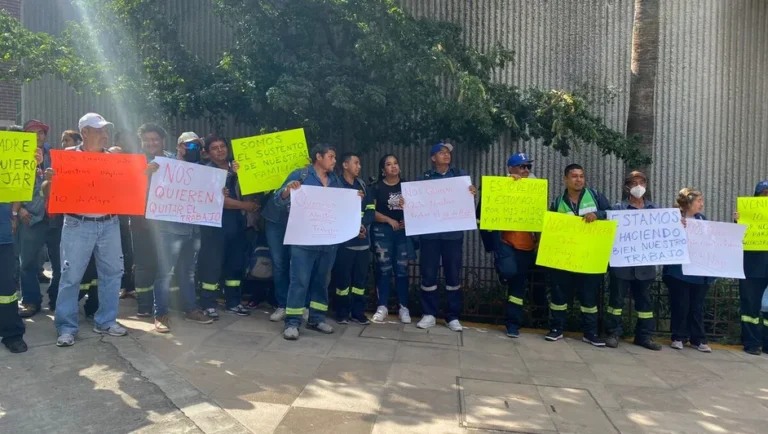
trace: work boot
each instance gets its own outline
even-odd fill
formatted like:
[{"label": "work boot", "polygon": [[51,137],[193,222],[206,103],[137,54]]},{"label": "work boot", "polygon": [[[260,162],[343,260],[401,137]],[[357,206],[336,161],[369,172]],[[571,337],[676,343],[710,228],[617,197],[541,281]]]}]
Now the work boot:
[{"label": "work boot", "polygon": [[284,331],[283,335],[284,339],[289,340],[297,340],[299,336],[299,331],[297,327],[287,327]]},{"label": "work boot", "polygon": [[10,352],[15,354],[27,352],[28,348],[22,337],[15,337],[13,338],[6,338],[2,340],[2,343],[8,348]]},{"label": "work boot", "polygon": [[619,344],[619,340],[617,336],[613,335],[609,336],[605,339],[605,346],[612,348],[617,348]]},{"label": "work boot", "polygon": [[650,339],[642,341],[634,340],[634,344],[645,348],[654,351],[659,351],[663,348],[662,347],[661,345],[655,342]]},{"label": "work boot", "polygon": [[209,324],[213,322],[213,318],[208,316],[201,310],[193,310],[185,313],[185,320],[202,324]]},{"label": "work boot", "polygon": [[21,304],[18,310],[19,316],[22,318],[28,318],[32,317],[37,314],[41,310],[41,306],[38,304]]},{"label": "work boot", "polygon": [[166,333],[170,332],[170,320],[167,315],[163,315],[155,318],[154,323],[154,328],[156,332],[161,333]]},{"label": "work boot", "polygon": [[307,329],[315,330],[322,333],[326,334],[330,334],[334,332],[334,328],[325,322],[320,322],[322,323],[313,324],[307,323],[306,326]]}]

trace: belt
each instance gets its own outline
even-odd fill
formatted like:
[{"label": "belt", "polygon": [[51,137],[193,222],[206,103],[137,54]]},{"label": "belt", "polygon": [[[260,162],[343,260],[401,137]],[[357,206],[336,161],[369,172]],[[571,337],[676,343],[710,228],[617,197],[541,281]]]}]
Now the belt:
[{"label": "belt", "polygon": [[109,214],[99,217],[92,217],[76,214],[66,214],[66,215],[77,219],[82,221],[101,222],[105,221],[110,220],[115,217],[115,215]]}]

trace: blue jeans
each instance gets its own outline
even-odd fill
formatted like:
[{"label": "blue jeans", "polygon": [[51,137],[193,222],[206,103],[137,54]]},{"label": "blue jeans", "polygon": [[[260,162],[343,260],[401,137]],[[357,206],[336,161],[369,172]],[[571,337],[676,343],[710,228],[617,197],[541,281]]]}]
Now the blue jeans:
[{"label": "blue jeans", "polygon": [[278,306],[285,308],[287,304],[288,291],[290,279],[290,271],[291,247],[283,244],[286,230],[285,224],[276,223],[266,220],[266,227],[265,231],[267,244],[269,248],[272,261],[273,271],[273,277],[275,292],[275,296]]},{"label": "blue jeans", "polygon": [[119,222],[116,217],[100,222],[81,220],[66,214],[64,218],[60,246],[62,269],[54,322],[59,334],[77,334],[79,326],[79,310],[78,297],[80,290],[80,284],[92,254],[95,258],[99,282],[98,289],[99,307],[94,316],[94,324],[101,329],[106,329],[116,324],[120,286],[123,273],[123,257],[121,244]]},{"label": "blue jeans", "polygon": [[458,319],[462,309],[462,295],[460,289],[460,275],[462,267],[462,256],[463,240],[427,239],[421,239],[421,255],[420,264],[422,281],[421,286],[420,298],[424,315],[436,316],[438,311],[438,276],[440,265],[442,264],[445,281],[447,308],[445,312],[445,318],[447,322]]},{"label": "blue jeans", "polygon": [[158,231],[159,237],[157,273],[154,286],[154,317],[168,315],[170,300],[170,283],[175,273],[185,313],[198,309],[196,302],[195,285],[196,258],[200,248],[200,239],[199,234],[181,235],[162,231]]},{"label": "blue jeans", "polygon": [[310,300],[309,307],[309,323],[314,324],[325,322],[326,313],[328,309],[328,287],[336,255],[336,246],[326,248],[319,250],[308,249],[301,246],[291,246],[290,283],[287,298],[285,327],[297,327],[301,325],[303,311],[306,305],[307,296]]},{"label": "blue jeans", "polygon": [[391,285],[391,278],[394,270],[396,289],[399,303],[404,307],[408,306],[409,291],[408,270],[408,244],[404,229],[396,231],[387,224],[375,223],[372,229],[375,252],[378,269],[377,280],[378,306],[388,306],[389,296]]},{"label": "blue jeans", "polygon": [[42,302],[40,287],[38,276],[39,267],[38,254],[43,246],[47,247],[52,267],[53,275],[49,287],[49,294],[57,292],[61,274],[60,255],[59,249],[61,229],[57,227],[52,226],[47,219],[30,226],[19,223],[20,252],[21,260],[21,281],[22,303],[40,306]]}]

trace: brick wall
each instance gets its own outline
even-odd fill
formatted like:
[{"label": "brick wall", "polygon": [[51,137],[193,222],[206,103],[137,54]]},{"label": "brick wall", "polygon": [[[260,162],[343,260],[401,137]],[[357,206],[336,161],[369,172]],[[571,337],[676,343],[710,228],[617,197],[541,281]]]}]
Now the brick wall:
[{"label": "brick wall", "polygon": [[[0,82],[0,124],[9,124],[16,123],[17,113],[17,104],[21,99],[21,85],[14,83]],[[21,15],[21,0],[0,0],[0,8],[8,12],[19,19]]]}]

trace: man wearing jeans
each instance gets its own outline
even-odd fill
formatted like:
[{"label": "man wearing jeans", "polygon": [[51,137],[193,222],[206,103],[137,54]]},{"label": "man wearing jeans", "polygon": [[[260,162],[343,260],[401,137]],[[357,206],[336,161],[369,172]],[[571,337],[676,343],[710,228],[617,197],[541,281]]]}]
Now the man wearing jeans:
[{"label": "man wearing jeans", "polygon": [[[203,324],[211,324],[215,319],[206,316],[196,303],[195,284],[196,259],[200,249],[200,233],[199,226],[191,224],[163,221],[152,221],[152,227],[157,229],[149,235],[157,237],[156,268],[156,274],[153,285],[154,319],[155,332],[166,333],[170,331],[170,320],[168,316],[171,294],[171,280],[175,274],[185,313],[185,320]],[[166,133],[160,126],[152,125],[151,129],[156,132],[160,145],[160,149],[164,149]],[[184,143],[179,143],[177,147],[176,160],[184,160],[186,151]],[[147,173],[155,173],[161,167],[153,161],[148,164]],[[142,126],[139,131],[150,131]],[[145,136],[140,136],[144,144]]]},{"label": "man wearing jeans", "polygon": [[[125,336],[127,332],[117,321],[119,294],[123,270],[123,257],[121,244],[119,222],[117,216],[109,214],[65,214],[60,246],[62,270],[54,322],[58,333],[57,346],[63,347],[72,346],[79,328],[79,313],[78,296],[80,289],[80,284],[92,253],[95,257],[99,282],[98,290],[99,308],[94,315],[94,332],[114,336]],[[109,142],[109,132],[107,127],[113,125],[98,114],[88,113],[79,119],[79,127],[83,140],[82,144],[76,147],[74,152],[105,152]],[[55,180],[55,172],[50,168],[45,171],[46,181],[43,186],[45,192]]]},{"label": "man wearing jeans", "polygon": [[[306,304],[309,295],[309,319],[306,327],[327,334],[333,333],[334,328],[325,322],[328,308],[328,286],[336,255],[337,245],[328,246],[291,246],[290,281],[286,305],[285,327],[283,337],[288,340],[296,340],[299,336],[299,329]],[[333,171],[336,161],[336,153],[333,147],[318,144],[311,151],[312,165],[295,171],[290,174],[281,188],[276,191],[273,199],[279,205],[286,207],[291,203],[290,191],[300,189],[302,185],[343,188],[342,184]]]},{"label": "man wearing jeans", "polygon": [[[420,268],[422,281],[420,295],[421,304],[424,315],[417,324],[417,328],[426,329],[436,326],[436,317],[438,310],[438,275],[441,262],[444,270],[446,295],[448,305],[445,314],[446,326],[457,332],[461,332],[463,328],[458,319],[460,313],[462,309],[462,295],[460,291],[460,275],[462,267],[462,259],[464,232],[457,231],[420,236],[421,247]],[[419,180],[443,179],[453,177],[467,176],[466,172],[451,166],[453,145],[441,142],[431,147],[430,153],[433,164],[433,168],[422,175]],[[468,194],[475,195],[477,190],[474,186],[470,186]]]}]

